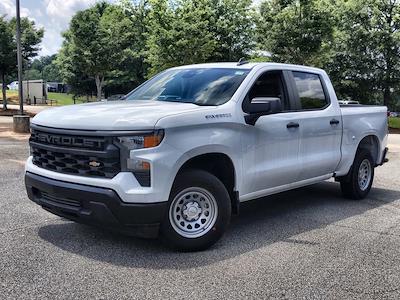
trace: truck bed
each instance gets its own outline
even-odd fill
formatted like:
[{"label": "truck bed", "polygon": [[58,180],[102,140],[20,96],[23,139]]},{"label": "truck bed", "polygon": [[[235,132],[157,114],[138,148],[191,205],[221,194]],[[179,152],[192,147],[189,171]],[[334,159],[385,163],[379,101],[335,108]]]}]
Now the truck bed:
[{"label": "truck bed", "polygon": [[359,142],[365,137],[371,135],[377,136],[379,140],[377,141],[378,147],[376,157],[376,161],[377,165],[381,161],[382,154],[386,144],[388,130],[387,107],[383,106],[367,105],[340,105],[342,116],[343,132],[342,145],[342,158],[338,168],[337,174],[346,174],[350,168]]}]

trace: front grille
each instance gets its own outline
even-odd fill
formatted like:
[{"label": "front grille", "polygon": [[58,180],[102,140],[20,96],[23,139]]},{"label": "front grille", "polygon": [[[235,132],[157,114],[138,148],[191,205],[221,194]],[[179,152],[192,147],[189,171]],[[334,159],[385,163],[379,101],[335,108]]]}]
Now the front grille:
[{"label": "front grille", "polygon": [[32,130],[32,134],[30,139],[31,153],[33,157],[33,164],[39,167],[56,172],[74,175],[94,177],[112,178],[121,171],[119,150],[116,146],[112,144],[112,138],[110,137],[75,136],[66,134],[54,134],[36,130]]}]

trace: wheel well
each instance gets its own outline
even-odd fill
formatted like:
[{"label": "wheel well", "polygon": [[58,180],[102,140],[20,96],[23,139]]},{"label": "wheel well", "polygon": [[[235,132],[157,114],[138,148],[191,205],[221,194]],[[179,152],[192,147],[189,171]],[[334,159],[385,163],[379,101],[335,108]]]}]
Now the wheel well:
[{"label": "wheel well", "polygon": [[378,157],[379,151],[379,142],[377,137],[373,135],[369,135],[369,136],[364,137],[360,142],[357,150],[364,149],[368,151],[372,156],[374,160],[374,163],[377,164]]},{"label": "wheel well", "polygon": [[235,185],[235,171],[234,166],[232,161],[226,154],[220,153],[207,153],[192,158],[185,162],[181,168],[179,169],[178,174],[183,171],[189,169],[198,169],[206,171],[212,174],[218,178],[222,182],[226,188],[229,194],[231,200],[233,213],[238,213],[239,208],[238,193],[234,191]]}]

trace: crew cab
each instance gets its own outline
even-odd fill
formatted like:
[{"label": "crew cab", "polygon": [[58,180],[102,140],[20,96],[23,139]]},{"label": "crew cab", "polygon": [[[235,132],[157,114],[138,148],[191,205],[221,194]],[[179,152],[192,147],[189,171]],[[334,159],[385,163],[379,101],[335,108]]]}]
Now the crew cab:
[{"label": "crew cab", "polygon": [[374,178],[374,168],[385,163],[387,150],[387,108],[382,106],[339,105],[334,89],[326,73],[320,69],[288,64],[239,62],[191,65],[172,68],[158,74],[125,96],[123,100],[60,107],[43,111],[32,119],[30,144],[31,154],[27,161],[25,179],[27,192],[30,199],[52,213],[77,222],[105,227],[135,236],[155,238],[161,235],[169,245],[180,250],[192,251],[208,248],[218,240],[227,229],[232,213],[238,213],[242,202],[320,182],[334,177],[340,184],[343,195],[348,198],[361,199],[367,196]]}]

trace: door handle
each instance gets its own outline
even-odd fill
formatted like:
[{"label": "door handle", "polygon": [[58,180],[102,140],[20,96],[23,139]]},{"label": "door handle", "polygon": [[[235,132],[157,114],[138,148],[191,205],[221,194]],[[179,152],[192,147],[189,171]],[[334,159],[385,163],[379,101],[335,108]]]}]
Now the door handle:
[{"label": "door handle", "polygon": [[335,119],[332,119],[330,122],[331,125],[336,125],[340,123],[339,120]]},{"label": "door handle", "polygon": [[290,128],[298,128],[299,127],[299,123],[293,122],[291,122],[287,124],[287,128],[289,129]]}]

